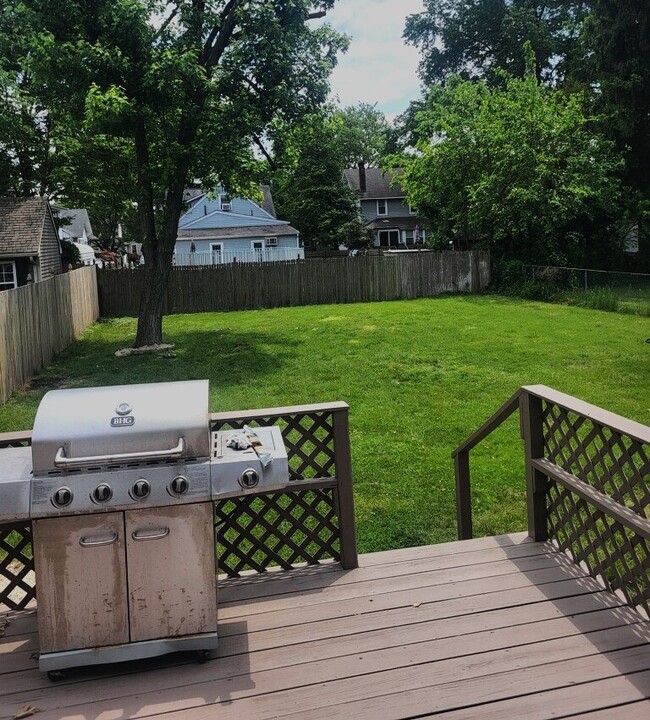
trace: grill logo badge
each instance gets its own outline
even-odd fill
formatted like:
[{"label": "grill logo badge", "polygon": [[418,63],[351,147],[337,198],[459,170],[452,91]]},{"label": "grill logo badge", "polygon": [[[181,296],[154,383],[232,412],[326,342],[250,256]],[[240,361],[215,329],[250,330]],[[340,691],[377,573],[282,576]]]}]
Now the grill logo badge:
[{"label": "grill logo badge", "polygon": [[111,418],[110,425],[113,427],[128,427],[134,425],[136,419],[130,414],[132,411],[132,406],[128,403],[125,402],[118,405],[115,410],[117,416]]}]

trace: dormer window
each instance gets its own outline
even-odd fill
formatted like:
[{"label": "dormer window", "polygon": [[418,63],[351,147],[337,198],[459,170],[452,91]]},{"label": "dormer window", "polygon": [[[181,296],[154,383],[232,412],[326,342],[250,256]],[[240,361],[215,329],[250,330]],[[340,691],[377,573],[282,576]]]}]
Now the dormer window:
[{"label": "dormer window", "polygon": [[387,199],[377,199],[377,216],[383,216],[388,215]]},{"label": "dormer window", "polygon": [[230,198],[226,196],[222,196],[221,199],[220,207],[221,211],[231,211],[232,207],[231,203]]}]

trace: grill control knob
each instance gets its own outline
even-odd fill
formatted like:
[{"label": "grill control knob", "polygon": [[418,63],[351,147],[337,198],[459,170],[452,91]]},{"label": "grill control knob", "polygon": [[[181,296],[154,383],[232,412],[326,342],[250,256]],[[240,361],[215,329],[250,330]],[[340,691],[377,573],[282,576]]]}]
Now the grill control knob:
[{"label": "grill control knob", "polygon": [[257,471],[253,469],[247,469],[240,475],[239,482],[242,488],[249,489],[253,488],[257,486],[259,482],[259,475]]},{"label": "grill control knob", "polygon": [[147,497],[150,493],[151,489],[150,483],[145,479],[138,479],[134,484],[131,491],[132,496],[137,499],[143,499]]},{"label": "grill control knob", "polygon": [[177,476],[171,481],[170,488],[173,494],[178,495],[182,495],[186,493],[189,489],[189,482],[187,478],[183,476]]},{"label": "grill control knob", "polygon": [[94,500],[98,503],[102,503],[107,501],[111,499],[113,493],[111,488],[107,483],[102,483],[94,489],[92,496]]},{"label": "grill control knob", "polygon": [[57,507],[64,507],[69,506],[73,499],[73,494],[70,488],[64,486],[56,490],[52,498],[52,503]]}]

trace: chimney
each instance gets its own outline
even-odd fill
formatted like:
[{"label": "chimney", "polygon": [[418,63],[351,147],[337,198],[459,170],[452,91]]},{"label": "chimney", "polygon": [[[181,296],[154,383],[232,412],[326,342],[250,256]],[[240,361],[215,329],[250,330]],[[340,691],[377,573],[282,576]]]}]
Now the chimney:
[{"label": "chimney", "polygon": [[359,189],[361,194],[365,193],[367,189],[366,180],[365,164],[362,160],[358,163],[359,177]]}]

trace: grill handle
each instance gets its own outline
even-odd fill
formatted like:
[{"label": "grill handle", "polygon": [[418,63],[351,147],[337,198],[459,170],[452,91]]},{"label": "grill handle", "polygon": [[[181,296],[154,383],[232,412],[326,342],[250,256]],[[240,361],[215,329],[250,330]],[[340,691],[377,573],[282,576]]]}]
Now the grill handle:
[{"label": "grill handle", "polygon": [[180,437],[176,446],[167,450],[142,451],[138,452],[112,454],[92,456],[72,458],[66,457],[64,447],[60,447],[57,452],[54,461],[55,467],[62,468],[68,468],[98,464],[102,464],[131,461],[148,460],[156,460],[175,459],[181,457],[185,448],[184,438]]},{"label": "grill handle", "polygon": [[79,545],[82,547],[98,547],[110,545],[114,543],[118,540],[118,532],[112,532],[108,537],[100,538],[102,539],[91,540],[85,537],[81,537],[79,540]]},{"label": "grill handle", "polygon": [[149,531],[136,530],[132,532],[132,537],[134,541],[145,541],[152,540],[161,539],[168,536],[170,532],[170,527],[165,527]]}]

